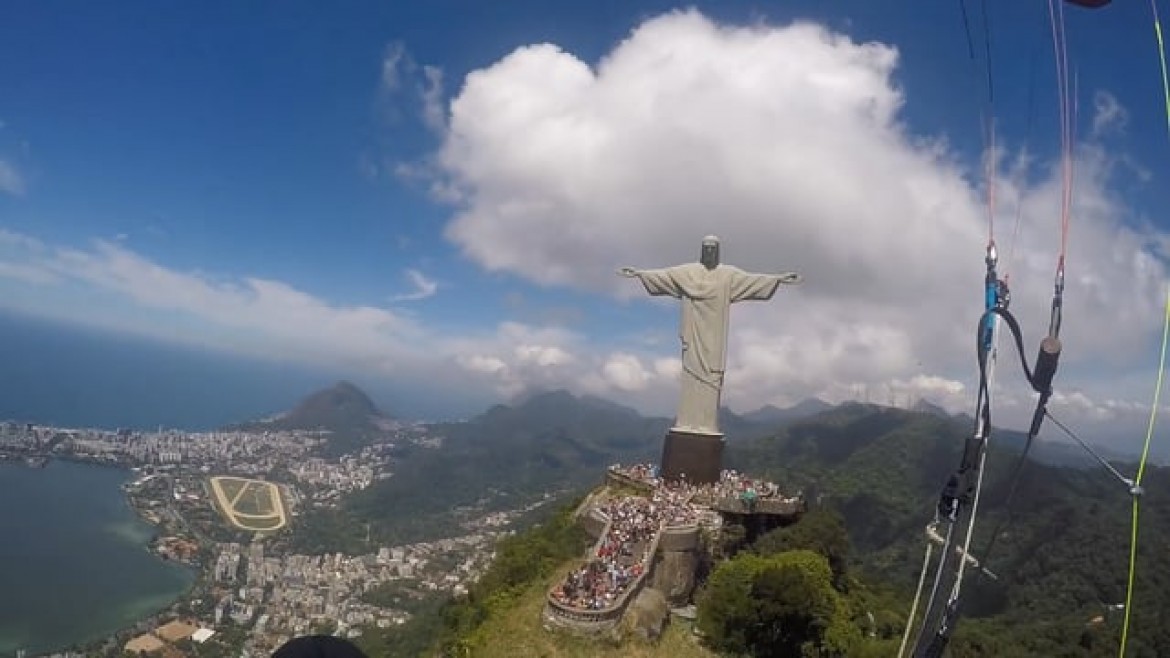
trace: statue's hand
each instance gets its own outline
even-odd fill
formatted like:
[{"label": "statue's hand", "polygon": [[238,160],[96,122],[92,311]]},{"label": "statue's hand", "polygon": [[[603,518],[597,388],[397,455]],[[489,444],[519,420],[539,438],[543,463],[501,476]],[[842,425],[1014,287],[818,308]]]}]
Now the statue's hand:
[{"label": "statue's hand", "polygon": [[630,267],[624,267],[619,269],[617,273],[622,276],[629,278],[635,277],[637,274],[637,269]]}]

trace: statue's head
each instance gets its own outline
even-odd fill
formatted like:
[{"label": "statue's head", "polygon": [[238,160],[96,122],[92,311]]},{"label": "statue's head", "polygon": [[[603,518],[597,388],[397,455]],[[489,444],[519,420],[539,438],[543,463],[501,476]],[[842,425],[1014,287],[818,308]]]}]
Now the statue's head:
[{"label": "statue's head", "polygon": [[703,239],[701,251],[700,262],[709,269],[713,269],[718,266],[720,261],[719,250],[719,239],[713,235],[708,235]]}]

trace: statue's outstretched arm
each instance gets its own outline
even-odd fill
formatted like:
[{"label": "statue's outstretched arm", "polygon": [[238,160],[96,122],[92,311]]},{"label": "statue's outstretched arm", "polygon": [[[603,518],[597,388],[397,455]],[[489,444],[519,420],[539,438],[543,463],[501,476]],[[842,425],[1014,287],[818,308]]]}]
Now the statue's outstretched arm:
[{"label": "statue's outstretched arm", "polygon": [[650,269],[646,270],[629,267],[623,267],[616,272],[623,277],[639,279],[650,295],[667,295],[679,298],[685,294],[685,289],[676,274],[681,268],[677,267],[660,269]]},{"label": "statue's outstretched arm", "polygon": [[780,285],[792,285],[800,283],[803,279],[801,275],[795,272],[786,272],[775,274],[764,274],[750,273],[730,266],[726,269],[730,273],[731,281],[730,297],[732,302],[751,300],[767,301],[771,298]]}]

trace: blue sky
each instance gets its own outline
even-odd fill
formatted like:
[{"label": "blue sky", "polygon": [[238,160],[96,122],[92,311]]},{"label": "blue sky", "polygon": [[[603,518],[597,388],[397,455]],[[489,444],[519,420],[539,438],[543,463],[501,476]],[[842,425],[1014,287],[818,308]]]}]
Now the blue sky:
[{"label": "blue sky", "polygon": [[[400,381],[464,399],[506,398],[533,387],[562,386],[618,398],[649,412],[670,413],[677,369],[677,308],[612,275],[618,265],[661,266],[695,258],[703,234],[720,234],[726,261],[757,271],[800,270],[807,282],[767,303],[735,309],[726,402],[739,410],[809,398],[934,399],[957,411],[970,406],[974,371],[969,335],[977,313],[986,225],[979,121],[985,98],[981,4],[967,2],[978,61],[969,60],[959,1],[716,3],[613,2],[251,3],[16,3],[0,26],[0,306],[15,312],[110,328],[243,355],[349,369],[359,378]],[[1076,71],[1078,143],[1061,400],[1067,415],[1089,423],[1138,425],[1151,388],[1165,272],[1168,137],[1149,5],[1120,2],[1096,11],[1065,6],[1070,59]],[[1013,256],[1013,287],[1030,354],[1043,331],[1057,245],[1060,184],[1051,167],[1060,154],[1053,52],[1046,1],[988,2],[999,154],[997,239]],[[1029,398],[1012,364],[1003,379],[1005,409],[1023,414]],[[1024,204],[1019,238],[1011,240],[1018,200]]]}]

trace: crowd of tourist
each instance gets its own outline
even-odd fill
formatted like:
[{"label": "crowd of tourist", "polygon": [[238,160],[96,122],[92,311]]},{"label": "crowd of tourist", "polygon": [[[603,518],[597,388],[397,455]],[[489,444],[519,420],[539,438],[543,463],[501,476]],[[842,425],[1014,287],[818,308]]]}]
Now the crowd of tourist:
[{"label": "crowd of tourist", "polygon": [[717,482],[710,485],[704,485],[704,494],[715,499],[732,497],[739,498],[773,498],[779,495],[778,487],[773,483],[758,479],[751,478],[733,469],[723,469],[720,474],[720,478]]},{"label": "crowd of tourist", "polygon": [[747,477],[734,470],[723,470],[717,483],[696,485],[685,480],[667,482],[661,477],[657,466],[652,464],[637,464],[627,467],[613,465],[610,470],[651,486],[650,497],[630,496],[610,499],[594,508],[608,519],[607,530],[595,546],[595,552],[586,564],[571,572],[550,594],[561,604],[582,610],[598,610],[607,608],[614,604],[649,566],[655,536],[663,529],[696,525],[706,506],[695,503],[696,499],[708,501],[731,497],[737,498],[752,507],[758,499],[779,497],[778,488],[772,483]]},{"label": "crowd of tourist", "polygon": [[697,523],[701,509],[691,502],[694,493],[685,487],[668,485],[657,488],[653,491],[651,500],[653,504],[662,506],[663,523],[667,527],[691,526]]},{"label": "crowd of tourist", "polygon": [[631,584],[642,574],[652,556],[653,540],[667,518],[668,505],[658,498],[625,497],[610,500],[597,508],[609,521],[606,534],[596,543],[596,551],[588,563],[570,573],[561,585],[554,589],[552,596],[560,603],[583,610],[594,610],[606,608],[614,604]]},{"label": "crowd of tourist", "polygon": [[777,486],[773,483],[758,479],[751,478],[733,469],[725,469],[721,471],[719,480],[715,483],[696,485],[686,482],[685,477],[677,482],[664,482],[655,464],[636,464],[625,468],[618,464],[610,467],[613,471],[639,481],[645,482],[656,490],[668,490],[685,492],[690,497],[698,497],[702,499],[740,498],[761,499],[781,497]]}]

